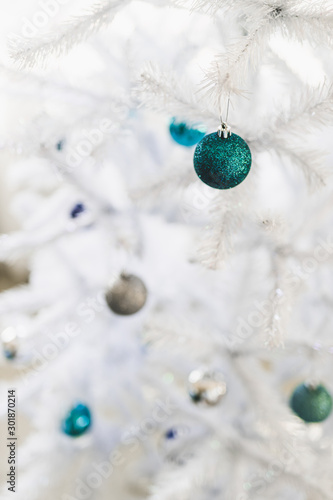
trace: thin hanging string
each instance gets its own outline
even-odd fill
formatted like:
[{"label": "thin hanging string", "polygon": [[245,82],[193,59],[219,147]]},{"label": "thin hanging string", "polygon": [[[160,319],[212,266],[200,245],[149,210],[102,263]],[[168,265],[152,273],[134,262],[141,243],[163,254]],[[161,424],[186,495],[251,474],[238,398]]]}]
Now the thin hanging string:
[{"label": "thin hanging string", "polygon": [[225,122],[223,119],[223,115],[221,109],[220,112],[220,120],[222,126],[223,124],[224,123],[228,123],[229,110],[230,104],[230,92],[229,92],[227,102],[226,117]]},{"label": "thin hanging string", "polygon": [[228,123],[229,110],[230,102],[230,93],[229,91],[227,103],[226,119],[226,123]]},{"label": "thin hanging string", "polygon": [[230,91],[229,93],[227,103],[226,117],[226,121],[223,120],[222,112],[221,111],[220,118],[220,123],[221,123],[218,129],[218,133],[219,137],[227,138],[231,136],[231,130],[227,123],[228,118],[229,114],[230,100]]}]

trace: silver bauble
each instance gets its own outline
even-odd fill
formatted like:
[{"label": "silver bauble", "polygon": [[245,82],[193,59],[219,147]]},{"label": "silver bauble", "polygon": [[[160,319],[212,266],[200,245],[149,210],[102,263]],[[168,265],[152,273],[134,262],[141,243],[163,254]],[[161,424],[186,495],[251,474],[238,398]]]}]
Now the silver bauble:
[{"label": "silver bauble", "polygon": [[122,273],[119,278],[106,293],[105,296],[109,308],[115,313],[119,315],[132,315],[142,309],[146,302],[147,298],[147,290],[142,280],[136,276],[131,274]]},{"label": "silver bauble", "polygon": [[216,405],[227,392],[227,387],[226,382],[222,373],[217,371],[209,370],[202,368],[198,368],[191,372],[188,378],[188,388],[190,397],[196,402],[200,402],[202,401],[210,405]]}]

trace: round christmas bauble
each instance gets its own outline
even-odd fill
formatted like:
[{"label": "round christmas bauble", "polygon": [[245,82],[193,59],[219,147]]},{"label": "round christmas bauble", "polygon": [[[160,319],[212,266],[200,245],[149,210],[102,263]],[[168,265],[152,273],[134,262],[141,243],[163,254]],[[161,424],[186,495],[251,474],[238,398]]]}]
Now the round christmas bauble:
[{"label": "round christmas bauble", "polygon": [[222,398],[226,394],[227,388],[223,373],[211,370],[206,370],[201,368],[192,371],[188,378],[188,386],[189,394],[193,401],[198,402],[204,401],[206,403],[210,405],[216,405]]},{"label": "round christmas bauble", "polygon": [[314,386],[305,384],[299,384],[294,391],[290,400],[290,406],[296,415],[306,422],[320,422],[326,419],[330,415],[332,408],[332,397],[323,385]]},{"label": "round christmas bauble", "polygon": [[179,121],[174,117],[170,124],[169,128],[171,136],[177,143],[183,146],[189,147],[193,146],[199,142],[205,135],[206,131],[204,127],[192,126],[189,125],[184,122]]},{"label": "round christmas bauble", "polygon": [[88,430],[91,425],[91,414],[89,409],[85,404],[79,403],[70,410],[67,415],[64,419],[61,427],[63,432],[68,435],[72,437],[77,437],[82,435]]},{"label": "round christmas bauble", "polygon": [[206,135],[196,146],[194,157],[194,168],[199,178],[206,184],[213,188],[220,189],[229,189],[234,187],[241,183],[246,177],[250,170],[252,161],[250,149],[245,141],[240,137],[233,133],[226,137],[220,136],[218,132]]},{"label": "round christmas bauble", "polygon": [[142,309],[146,302],[147,298],[147,290],[145,285],[139,277],[131,274],[122,273],[120,277],[106,293],[105,297],[109,308],[115,313],[119,315],[132,315]]}]

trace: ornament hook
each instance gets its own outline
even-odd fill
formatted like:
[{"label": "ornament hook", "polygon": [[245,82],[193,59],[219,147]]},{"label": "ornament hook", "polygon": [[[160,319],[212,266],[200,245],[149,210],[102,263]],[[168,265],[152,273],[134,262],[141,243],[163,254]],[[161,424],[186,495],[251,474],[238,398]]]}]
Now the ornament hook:
[{"label": "ornament hook", "polygon": [[221,123],[218,129],[218,135],[221,139],[222,137],[225,139],[231,136],[231,129],[229,125],[227,124],[229,112],[230,98],[230,93],[229,93],[227,102],[226,119],[227,120],[223,121],[222,113],[220,116],[220,123]]}]

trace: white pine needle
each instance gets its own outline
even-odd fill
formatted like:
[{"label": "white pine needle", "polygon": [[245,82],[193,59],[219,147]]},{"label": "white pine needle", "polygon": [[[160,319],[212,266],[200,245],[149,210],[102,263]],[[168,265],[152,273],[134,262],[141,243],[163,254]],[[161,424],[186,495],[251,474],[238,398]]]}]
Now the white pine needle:
[{"label": "white pine needle", "polygon": [[31,40],[25,37],[14,37],[9,40],[9,48],[11,56],[22,68],[27,67],[44,66],[50,56],[54,56],[59,57],[64,55],[75,46],[84,41],[104,27],[111,23],[119,8],[124,7],[128,2],[128,0],[107,0],[109,1],[94,6],[90,11],[83,15],[75,17],[64,25],[57,35],[51,35]]}]

